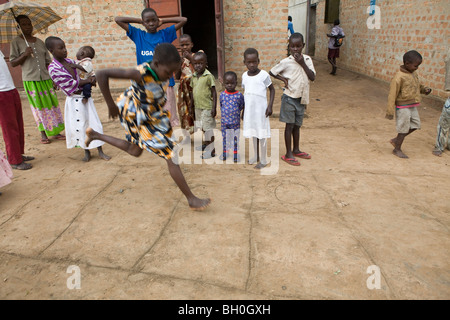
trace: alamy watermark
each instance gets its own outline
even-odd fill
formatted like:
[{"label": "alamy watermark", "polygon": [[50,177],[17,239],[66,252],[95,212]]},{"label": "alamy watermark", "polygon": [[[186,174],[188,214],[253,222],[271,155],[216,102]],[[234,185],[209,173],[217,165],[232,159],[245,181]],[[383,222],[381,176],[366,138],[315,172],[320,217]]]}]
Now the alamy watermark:
[{"label": "alamy watermark", "polygon": [[367,288],[370,290],[377,289],[381,289],[381,271],[379,267],[375,265],[372,265],[368,267],[366,273],[371,274],[368,278],[366,282]]},{"label": "alamy watermark", "polygon": [[73,274],[71,276],[67,278],[67,283],[66,281],[67,288],[71,290],[76,289],[81,289],[81,271],[79,267],[75,265],[70,265],[67,269],[66,273],[71,274]]},{"label": "alamy watermark", "polygon": [[[176,164],[200,164],[204,163],[210,165],[227,165],[246,164],[246,143],[248,142],[249,155],[248,159],[255,158],[253,139],[245,139],[241,130],[226,129],[226,136],[228,155],[225,161],[219,158],[223,151],[223,139],[222,132],[217,129],[213,129],[214,141],[204,151],[196,150],[202,147],[203,131],[197,131],[191,136],[186,130],[178,128],[173,130],[173,137],[178,143],[173,150],[174,154],[172,161]],[[278,173],[279,167],[279,156],[280,152],[279,137],[279,129],[270,129],[271,137],[266,140],[266,145],[270,144],[270,153],[267,145],[265,149],[267,152],[267,165],[260,170],[261,175],[274,175]],[[234,141],[237,137],[238,145],[238,161],[234,163]],[[201,159],[202,152],[206,154],[211,152],[214,147],[216,156],[208,159]],[[260,146],[260,159],[263,150]],[[193,137],[194,144],[191,143]]]}]

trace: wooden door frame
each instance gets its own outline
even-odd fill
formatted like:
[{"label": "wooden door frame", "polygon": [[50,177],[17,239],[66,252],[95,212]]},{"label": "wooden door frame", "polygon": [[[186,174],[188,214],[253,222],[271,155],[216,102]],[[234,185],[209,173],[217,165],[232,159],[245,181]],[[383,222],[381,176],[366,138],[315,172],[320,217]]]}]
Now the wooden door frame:
[{"label": "wooden door frame", "polygon": [[[214,0],[215,16],[216,38],[217,61],[218,75],[218,80],[223,84],[223,77],[225,68],[224,63],[225,59],[224,40],[224,30],[223,7],[223,0]],[[146,8],[151,7],[150,0],[144,0],[144,4]],[[182,15],[181,8],[181,0],[178,0],[178,11],[180,15]]]}]

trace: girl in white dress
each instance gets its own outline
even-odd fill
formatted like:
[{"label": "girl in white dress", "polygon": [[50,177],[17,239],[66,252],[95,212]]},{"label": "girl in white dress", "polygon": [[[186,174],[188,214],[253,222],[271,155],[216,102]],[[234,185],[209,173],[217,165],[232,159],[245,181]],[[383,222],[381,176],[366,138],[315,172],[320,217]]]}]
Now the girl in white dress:
[{"label": "girl in white dress", "polygon": [[[259,162],[254,168],[261,169],[267,165],[267,138],[270,138],[270,125],[269,118],[272,114],[272,110],[275,94],[275,90],[269,74],[265,71],[258,68],[260,61],[258,51],[253,48],[248,48],[244,53],[244,63],[249,70],[242,75],[242,86],[244,90],[244,95],[245,105],[243,123],[243,136],[246,138],[252,138],[254,151],[253,156],[249,160],[249,164],[253,164]],[[267,103],[267,88],[270,93],[269,103]]]}]

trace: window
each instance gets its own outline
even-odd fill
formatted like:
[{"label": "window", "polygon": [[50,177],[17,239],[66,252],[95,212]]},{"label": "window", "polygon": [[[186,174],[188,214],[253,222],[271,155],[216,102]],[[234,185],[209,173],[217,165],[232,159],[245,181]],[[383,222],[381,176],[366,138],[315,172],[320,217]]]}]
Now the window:
[{"label": "window", "polygon": [[325,14],[324,23],[334,23],[335,19],[339,19],[339,14],[340,0],[326,0],[325,9]]}]

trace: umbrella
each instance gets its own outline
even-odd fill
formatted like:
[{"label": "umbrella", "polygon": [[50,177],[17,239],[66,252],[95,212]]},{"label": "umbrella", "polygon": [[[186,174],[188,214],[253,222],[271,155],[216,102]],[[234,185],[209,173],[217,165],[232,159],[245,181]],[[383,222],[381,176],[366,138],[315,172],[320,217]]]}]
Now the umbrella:
[{"label": "umbrella", "polygon": [[63,18],[58,15],[49,7],[45,7],[32,3],[25,3],[17,1],[10,1],[0,6],[0,43],[9,43],[12,39],[18,35],[18,30],[22,32],[15,19],[19,15],[25,15],[29,17],[33,26],[33,30],[36,32],[44,29]]}]

